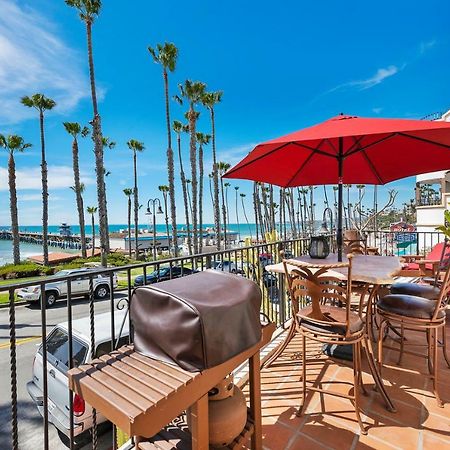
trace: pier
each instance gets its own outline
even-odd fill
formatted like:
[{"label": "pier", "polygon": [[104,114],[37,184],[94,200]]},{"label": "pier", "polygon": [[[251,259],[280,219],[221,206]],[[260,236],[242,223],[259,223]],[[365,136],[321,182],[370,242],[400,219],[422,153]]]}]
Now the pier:
[{"label": "pier", "polygon": [[[81,237],[78,235],[62,235],[54,233],[48,233],[48,245],[51,247],[56,247],[62,249],[68,249],[81,250]],[[19,237],[20,241],[33,244],[42,245],[43,243],[43,237],[42,233],[35,232],[19,231]],[[12,230],[0,230],[0,240],[12,240]],[[86,237],[86,243],[91,242],[91,238]]]}]

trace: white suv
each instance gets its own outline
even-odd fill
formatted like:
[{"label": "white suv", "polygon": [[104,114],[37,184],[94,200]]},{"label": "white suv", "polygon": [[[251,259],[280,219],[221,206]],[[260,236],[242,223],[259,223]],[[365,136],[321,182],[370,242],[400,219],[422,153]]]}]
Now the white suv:
[{"label": "white suv", "polygon": [[[110,294],[110,276],[107,274],[90,275],[93,269],[85,268],[80,269],[66,270],[59,271],[54,275],[57,277],[72,275],[80,275],[71,280],[71,296],[79,296],[88,295],[90,292],[90,277],[92,277],[92,285],[95,298],[104,299]],[[63,280],[56,280],[45,284],[46,303],[47,307],[52,307],[59,298],[63,298],[67,296],[67,281]],[[18,298],[30,302],[38,302],[41,298],[41,287],[39,285],[22,288],[15,291]],[[117,287],[117,274],[113,275],[113,287]]]}]

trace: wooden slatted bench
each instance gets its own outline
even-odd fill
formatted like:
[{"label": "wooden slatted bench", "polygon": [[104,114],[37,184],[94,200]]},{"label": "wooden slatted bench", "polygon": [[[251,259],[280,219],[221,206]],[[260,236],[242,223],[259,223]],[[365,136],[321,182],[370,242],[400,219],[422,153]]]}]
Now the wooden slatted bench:
[{"label": "wooden slatted bench", "polygon": [[183,442],[189,441],[185,430],[168,424],[183,413],[187,408],[191,406],[191,449],[209,449],[208,426],[208,392],[226,376],[247,360],[249,360],[249,382],[250,404],[246,428],[234,442],[235,446],[242,448],[242,442],[251,435],[251,449],[262,449],[260,370],[260,349],[269,343],[275,328],[274,324],[262,325],[262,337],[259,343],[227,361],[219,365],[201,372],[188,372],[177,366],[158,361],[135,352],[132,345],[125,346],[88,364],[68,371],[70,389],[79,395],[90,405],[130,436],[134,436],[138,448],[145,450],[152,448],[168,449],[178,447]]}]

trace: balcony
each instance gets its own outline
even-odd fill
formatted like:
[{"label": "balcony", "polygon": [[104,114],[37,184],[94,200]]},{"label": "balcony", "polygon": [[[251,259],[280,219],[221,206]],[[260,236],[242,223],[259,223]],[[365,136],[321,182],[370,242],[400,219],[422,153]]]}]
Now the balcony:
[{"label": "balcony", "polygon": [[[72,291],[75,276],[64,276],[57,281],[67,285],[68,295],[58,300],[52,309],[37,305],[23,305],[15,301],[15,289],[38,285],[43,290],[54,278],[0,286],[0,292],[9,296],[9,306],[1,311],[0,354],[2,363],[0,443],[2,449],[33,449],[37,448],[56,449],[70,447],[70,439],[61,439],[50,421],[55,410],[54,401],[41,402],[42,418],[27,392],[26,383],[32,380],[34,357],[39,346],[48,344],[46,337],[56,324],[67,321],[68,340],[72,342],[76,333],[69,325],[80,319],[84,321],[88,343],[103,332],[95,318],[97,314],[104,313],[111,318],[106,329],[116,329],[115,336],[102,350],[106,352],[128,341],[126,308],[137,275],[142,275],[144,284],[149,276],[164,267],[172,267],[169,277],[176,273],[175,267],[201,270],[210,267],[221,267],[252,279],[259,284],[263,293],[262,310],[278,327],[278,335],[269,347],[273,348],[282,337],[290,319],[291,313],[285,292],[281,288],[281,276],[269,275],[263,269],[269,258],[277,262],[279,248],[282,247],[297,255],[307,253],[308,240],[302,239],[272,243],[193,257],[187,257],[123,267],[94,270],[88,274],[91,289],[88,296],[78,298]],[[426,372],[425,359],[405,355],[401,366],[397,366],[397,352],[386,351],[386,365],[382,373],[389,393],[397,408],[397,414],[386,411],[377,393],[370,389],[373,382],[365,366],[363,380],[368,386],[369,395],[362,398],[363,421],[370,431],[367,436],[360,435],[353,408],[349,400],[314,394],[309,398],[306,414],[297,418],[295,412],[300,400],[300,362],[302,357],[298,340],[294,339],[283,354],[271,367],[262,369],[263,446],[268,449],[325,448],[351,449],[408,448],[444,448],[450,445],[450,422],[449,418],[450,392],[447,381],[449,371],[441,357],[441,394],[446,407],[438,408],[431,392],[429,381],[420,375],[420,371]],[[352,368],[345,361],[325,359],[317,347],[309,346],[307,377],[327,389],[337,381],[352,382]],[[113,448],[111,428],[104,425],[99,415],[94,440],[90,434],[85,435],[86,448],[107,449]],[[398,254],[393,233],[380,233],[369,235],[369,241],[379,246],[381,254]],[[94,283],[98,275],[110,280],[117,274],[118,286],[111,281],[112,288],[107,298],[100,300],[94,298]],[[418,240],[439,242],[443,237],[435,233],[418,233]],[[54,379],[50,373],[43,385],[51,399]],[[423,337],[407,331],[408,342],[423,341]],[[96,356],[97,348],[89,348],[89,356]],[[353,388],[344,384],[341,388],[346,392]],[[68,414],[75,425],[78,419]],[[416,253],[416,248],[411,248],[409,253]],[[67,368],[73,364],[69,359]],[[47,360],[44,367],[52,362]]]}]

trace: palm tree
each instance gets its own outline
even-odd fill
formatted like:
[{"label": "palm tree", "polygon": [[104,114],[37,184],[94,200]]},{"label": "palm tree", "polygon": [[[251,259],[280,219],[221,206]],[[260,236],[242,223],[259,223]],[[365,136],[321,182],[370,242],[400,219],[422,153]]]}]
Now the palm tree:
[{"label": "palm tree", "polygon": [[209,144],[211,137],[210,135],[198,132],[196,134],[196,139],[199,146],[199,153],[198,157],[199,161],[199,228],[200,232],[199,249],[199,253],[202,253],[203,247],[203,194],[204,172],[204,167],[203,146]]},{"label": "palm tree", "polygon": [[[87,257],[86,246],[85,228],[84,211],[84,207],[83,194],[85,190],[85,183],[80,182],[78,186],[70,186],[70,189],[75,193],[77,206],[77,211],[80,206],[81,210],[82,221],[78,223],[82,223],[82,227],[80,224],[80,239],[82,242],[81,236],[83,233],[84,240],[84,244],[85,250],[84,248],[85,257],[82,251],[82,257],[85,258]],[[79,217],[80,220],[80,211],[78,211]],[[83,248],[83,243],[82,246]]]},{"label": "palm tree", "polygon": [[236,186],[234,187],[235,191],[235,212],[237,224],[238,232],[238,238],[239,242],[241,240],[240,229],[239,217],[238,206],[238,194],[239,186]]},{"label": "palm tree", "polygon": [[170,238],[169,227],[168,206],[168,194],[170,190],[169,186],[165,185],[162,185],[158,186],[159,191],[163,194],[164,210],[165,215],[166,233],[168,242],[169,254],[170,252],[171,245]]},{"label": "palm tree", "polygon": [[89,129],[86,127],[82,127],[77,122],[64,122],[63,125],[65,129],[73,138],[72,145],[72,158],[74,177],[74,182],[73,191],[75,191],[80,231],[81,251],[82,259],[87,257],[86,247],[85,226],[84,210],[81,187],[79,164],[79,159],[78,136],[86,137],[89,133]]},{"label": "palm tree", "polygon": [[93,112],[93,118],[91,124],[93,129],[92,136],[94,144],[98,204],[100,233],[100,240],[102,251],[102,265],[106,267],[107,261],[107,255],[110,251],[106,196],[105,192],[104,173],[104,163],[102,139],[101,118],[98,110],[96,90],[92,43],[92,24],[98,16],[100,12],[102,4],[101,0],[65,0],[67,5],[78,10],[81,19],[86,26],[88,61]]},{"label": "palm tree", "polygon": [[48,174],[45,147],[44,124],[44,112],[51,109],[56,106],[56,101],[46,97],[42,94],[37,93],[31,96],[25,96],[21,98],[21,103],[25,106],[36,109],[39,113],[40,134],[41,146],[41,171],[42,193],[43,215],[42,214],[43,234],[43,261],[44,265],[48,265],[48,186]]},{"label": "palm tree", "polygon": [[[214,195],[213,210],[214,208],[214,221],[216,236],[220,236],[220,217],[219,194],[219,175],[217,161],[216,144],[215,121],[215,112],[214,108],[216,104],[220,102],[223,94],[222,90],[214,92],[207,92],[203,95],[202,100],[203,105],[210,111],[212,145],[213,167]],[[220,238],[217,238],[217,250],[220,250]]]},{"label": "palm tree", "polygon": [[127,223],[128,229],[127,227],[128,239],[128,255],[130,259],[131,257],[131,224],[132,204],[131,197],[133,193],[133,189],[131,188],[126,188],[122,190],[127,198],[127,209],[128,213],[127,218]]},{"label": "palm tree", "polygon": [[136,260],[138,257],[138,215],[139,209],[138,188],[137,165],[137,153],[142,151],[146,148],[142,142],[132,139],[126,143],[129,148],[133,153],[133,162],[134,184],[134,191],[133,189],[134,197],[134,222],[135,244],[135,252]]},{"label": "palm tree", "polygon": [[[198,114],[195,108],[197,104],[201,103],[206,87],[205,83],[196,81],[186,80],[183,84],[179,84],[179,86],[181,97],[185,98],[189,105],[188,115],[190,140],[190,158],[191,170],[192,192],[192,204],[193,208],[192,212],[193,232],[193,240],[194,254],[198,253],[198,228],[197,205],[198,198],[197,181],[197,160],[196,137],[196,123],[198,116]],[[177,97],[178,101],[182,100],[178,97]]]},{"label": "palm tree", "polygon": [[20,264],[20,244],[18,218],[17,198],[16,185],[16,175],[14,154],[18,152],[22,152],[32,145],[24,142],[23,138],[17,135],[10,135],[6,137],[0,133],[0,147],[2,147],[9,153],[8,168],[8,179],[10,195],[10,204],[11,226],[13,241],[13,260],[14,264]]},{"label": "palm tree", "polygon": [[186,182],[187,192],[189,208],[191,216],[192,216],[193,209],[192,204],[190,190],[191,190],[189,186],[191,186],[192,183],[190,179],[186,179],[185,182]]},{"label": "palm tree", "polygon": [[[221,189],[222,207],[223,224],[224,238],[224,249],[226,249],[227,243],[227,209],[225,200],[225,196],[224,185],[222,175],[230,168],[230,164],[223,162],[218,162],[217,167],[218,165],[218,169],[220,176]],[[220,241],[220,232],[217,237]]]},{"label": "palm tree", "polygon": [[192,247],[190,227],[189,210],[188,196],[186,180],[183,164],[182,156],[181,151],[181,134],[185,129],[184,125],[179,121],[175,120],[172,125],[174,131],[177,135],[177,140],[178,154],[180,170],[180,174],[183,196],[185,217],[185,221],[187,232],[187,242],[190,255],[192,252]]},{"label": "palm tree", "polygon": [[246,197],[246,194],[242,193],[240,193],[242,208],[243,212],[247,225],[249,229],[251,241],[253,239],[251,226],[250,225],[247,215],[244,202],[244,198]]},{"label": "palm tree", "polygon": [[230,220],[231,217],[229,213],[229,209],[228,194],[228,189],[231,185],[231,183],[227,182],[224,183],[225,193],[225,201],[226,213],[228,222],[229,224]]},{"label": "palm tree", "polygon": [[167,149],[167,161],[168,177],[170,204],[171,212],[172,234],[175,256],[177,256],[178,249],[176,244],[177,242],[176,205],[175,193],[174,170],[174,156],[172,147],[171,124],[170,118],[169,99],[168,71],[172,72],[175,70],[178,53],[177,47],[172,43],[165,42],[164,45],[157,44],[156,50],[148,46],[148,50],[156,63],[161,65],[163,70],[163,74],[165,98],[167,137],[168,144]]},{"label": "palm tree", "polygon": [[97,212],[98,208],[94,206],[89,207],[88,205],[87,210],[88,214],[91,214],[91,218],[92,236],[92,254],[91,252],[92,257],[95,256],[95,216],[94,216]]}]

